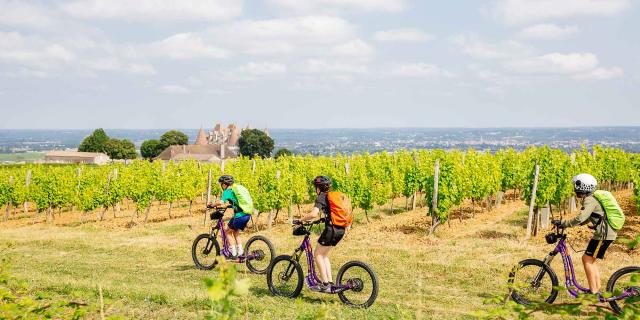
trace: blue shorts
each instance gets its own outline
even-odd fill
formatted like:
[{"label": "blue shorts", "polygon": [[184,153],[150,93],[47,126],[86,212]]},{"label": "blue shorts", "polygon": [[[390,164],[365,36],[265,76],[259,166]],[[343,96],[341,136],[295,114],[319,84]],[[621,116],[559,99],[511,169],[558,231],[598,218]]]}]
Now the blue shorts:
[{"label": "blue shorts", "polygon": [[248,214],[243,216],[231,219],[228,224],[228,228],[235,230],[244,230],[246,226],[251,218],[251,215],[248,215]]}]

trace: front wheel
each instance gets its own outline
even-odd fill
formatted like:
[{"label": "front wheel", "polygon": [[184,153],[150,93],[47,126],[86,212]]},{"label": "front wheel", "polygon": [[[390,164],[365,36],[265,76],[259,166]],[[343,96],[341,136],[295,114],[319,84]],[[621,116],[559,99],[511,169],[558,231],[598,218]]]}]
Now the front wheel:
[{"label": "front wheel", "polygon": [[558,292],[557,288],[558,284],[558,280],[554,271],[547,265],[543,261],[535,259],[527,259],[522,261],[510,271],[508,283],[511,293],[511,298],[516,302],[523,305],[530,305],[538,303],[547,303],[551,304],[556,299]]},{"label": "front wheel", "polygon": [[271,242],[266,238],[262,236],[254,236],[247,241],[246,248],[246,253],[247,257],[246,264],[247,268],[252,272],[256,274],[265,274],[275,256],[275,250]]},{"label": "front wheel", "polygon": [[303,274],[301,266],[297,261],[293,260],[291,256],[287,255],[282,255],[275,258],[267,270],[267,282],[270,292],[275,295],[291,298],[297,297],[301,292],[303,284]]},{"label": "front wheel", "polygon": [[209,234],[201,234],[197,236],[192,245],[192,258],[196,267],[202,270],[211,270],[216,266],[217,262],[216,258],[220,255],[220,248],[216,238]]},{"label": "front wheel", "polygon": [[349,289],[338,293],[340,300],[344,303],[351,306],[363,308],[367,308],[371,306],[377,298],[378,292],[378,279],[372,268],[363,262],[355,261],[350,261],[341,267],[336,278],[336,283],[340,286],[348,286],[351,288]]},{"label": "front wheel", "polygon": [[615,301],[611,301],[610,304],[613,310],[619,314],[623,313],[624,309],[631,308],[637,310],[640,306],[640,281],[640,267],[636,266],[632,266],[623,268],[617,271],[612,275],[607,284],[607,292],[611,293],[615,296],[621,296],[626,293],[630,295],[630,297]]}]

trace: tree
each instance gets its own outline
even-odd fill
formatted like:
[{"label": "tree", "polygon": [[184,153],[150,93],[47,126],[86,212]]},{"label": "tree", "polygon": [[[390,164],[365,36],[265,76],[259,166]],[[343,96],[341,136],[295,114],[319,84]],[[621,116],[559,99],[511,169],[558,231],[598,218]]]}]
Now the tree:
[{"label": "tree", "polygon": [[105,145],[105,150],[109,157],[113,159],[134,159],[138,157],[136,152],[135,145],[130,140],[126,139],[118,140],[120,139],[110,139]]},{"label": "tree", "polygon": [[158,156],[163,150],[164,149],[162,144],[159,140],[153,139],[149,140],[147,140],[143,142],[140,149],[142,157],[146,159],[152,159]]},{"label": "tree", "polygon": [[274,141],[267,134],[260,130],[256,129],[243,130],[240,137],[239,142],[240,151],[241,155],[253,158],[254,156],[258,156],[262,158],[266,158],[270,156],[273,150],[274,146]]},{"label": "tree", "polygon": [[290,156],[294,154],[289,150],[285,148],[281,148],[276,152],[274,157],[277,159],[282,156]]},{"label": "tree", "polygon": [[176,130],[172,130],[163,134],[160,139],[160,142],[162,146],[162,150],[169,146],[176,145],[186,145],[189,143],[189,139],[187,135],[182,132]]},{"label": "tree", "polygon": [[83,152],[105,152],[105,145],[110,140],[108,136],[102,128],[98,128],[91,135],[87,136],[79,146],[78,151]]}]

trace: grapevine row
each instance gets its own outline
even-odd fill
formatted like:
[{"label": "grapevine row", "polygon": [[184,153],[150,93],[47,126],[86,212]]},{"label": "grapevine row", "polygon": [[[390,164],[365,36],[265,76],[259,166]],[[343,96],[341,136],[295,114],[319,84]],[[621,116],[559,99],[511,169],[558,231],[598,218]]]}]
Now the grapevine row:
[{"label": "grapevine row", "polygon": [[[389,204],[392,212],[398,198],[406,198],[405,207],[412,205],[409,201],[427,205],[440,222],[447,221],[453,209],[461,206],[467,199],[473,206],[485,204],[500,192],[510,190],[515,194],[521,194],[525,200],[530,201],[535,164],[539,164],[540,168],[535,204],[540,207],[550,205],[561,206],[572,196],[571,177],[580,172],[590,172],[608,189],[621,188],[638,179],[639,156],[617,149],[596,147],[592,150],[582,149],[569,154],[549,147],[532,147],[521,152],[508,149],[494,153],[471,150],[417,150],[329,157],[297,156],[286,156],[275,159],[239,159],[218,164],[189,162],[157,162],[135,161],[130,165],[116,164],[101,166],[79,165],[29,165],[0,167],[0,207],[7,206],[7,219],[10,208],[34,204],[39,212],[61,208],[74,207],[83,212],[90,212],[102,208],[102,218],[106,209],[116,206],[126,199],[135,204],[136,213],[148,218],[150,207],[154,200],[169,204],[169,218],[172,204],[178,201],[194,202],[206,189],[209,170],[215,178],[223,173],[233,175],[238,182],[246,186],[253,195],[256,209],[260,212],[277,212],[312,201],[315,193],[309,182],[317,175],[326,175],[332,178],[334,188],[349,195],[355,208],[360,208],[364,216],[359,219],[368,219],[371,211],[377,206]],[[434,171],[435,162],[439,160],[437,207],[433,209]],[[213,196],[219,196],[221,190],[215,183],[212,189]],[[637,195],[640,183],[635,183]]]}]

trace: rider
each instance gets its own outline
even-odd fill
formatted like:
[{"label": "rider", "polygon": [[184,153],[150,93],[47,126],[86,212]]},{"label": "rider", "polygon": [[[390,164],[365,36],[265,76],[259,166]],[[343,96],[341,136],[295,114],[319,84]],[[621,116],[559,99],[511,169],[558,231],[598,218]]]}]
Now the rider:
[{"label": "rider", "polygon": [[318,240],[318,244],[314,253],[315,258],[320,274],[321,283],[316,287],[311,289],[315,291],[331,292],[331,287],[333,286],[330,261],[328,255],[332,247],[336,246],[344,236],[345,232],[345,227],[333,226],[331,223],[330,210],[328,198],[328,193],[330,189],[331,183],[330,179],[325,176],[317,176],[313,181],[317,197],[312,211],[305,216],[299,221],[293,221],[297,223],[316,220],[320,212],[325,220],[325,228]]},{"label": "rider", "polygon": [[597,259],[604,259],[605,253],[610,244],[616,239],[617,235],[616,231],[610,226],[604,214],[604,210],[602,206],[593,194],[596,190],[597,185],[597,181],[592,175],[583,173],[578,175],[573,178],[574,190],[577,198],[582,199],[582,206],[580,214],[573,219],[560,221],[554,221],[554,224],[564,228],[567,228],[591,222],[592,224],[589,228],[594,229],[594,234],[587,247],[582,259],[589,286],[590,291],[595,294],[600,294],[601,286],[601,280],[599,271],[595,263]]},{"label": "rider", "polygon": [[[213,206],[225,206],[230,207],[234,210],[234,214],[232,218],[228,223],[228,227],[226,232],[228,243],[229,243],[232,255],[232,259],[244,254],[241,240],[239,236],[240,231],[244,230],[251,217],[249,214],[243,212],[239,205],[238,199],[231,187],[234,183],[234,178],[229,175],[222,175],[218,180],[223,190],[220,200],[210,205]],[[237,246],[237,251],[235,245],[232,244],[234,240]]]}]

